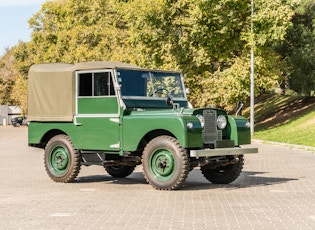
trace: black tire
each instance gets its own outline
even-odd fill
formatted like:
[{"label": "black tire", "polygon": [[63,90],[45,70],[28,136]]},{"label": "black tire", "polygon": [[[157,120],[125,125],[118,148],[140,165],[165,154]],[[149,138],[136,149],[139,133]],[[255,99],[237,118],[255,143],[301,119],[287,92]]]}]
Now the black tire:
[{"label": "black tire", "polygon": [[189,172],[189,159],[186,150],[180,146],[179,142],[175,138],[168,136],[160,136],[151,140],[146,146],[143,153],[142,160],[143,170],[144,176],[147,182],[156,189],[161,190],[173,190],[177,189],[182,186],[186,179]]},{"label": "black tire", "polygon": [[75,150],[73,145],[71,141],[68,136],[64,135],[57,135],[52,138],[47,144],[45,149],[45,153],[44,162],[46,170],[49,176],[53,181],[58,182],[64,183],[73,182],[79,173],[81,166],[80,160],[80,156],[79,152]]},{"label": "black tire", "polygon": [[119,178],[123,178],[128,176],[134,171],[135,167],[136,166],[106,166],[104,167],[108,174],[109,174],[113,177]]},{"label": "black tire", "polygon": [[243,167],[244,161],[243,155],[239,155],[239,160],[237,163],[233,164],[223,167],[215,169],[214,169],[210,167],[212,166],[208,165],[201,167],[201,169],[202,173],[207,180],[215,184],[228,184],[232,182],[238,178],[241,172]]}]

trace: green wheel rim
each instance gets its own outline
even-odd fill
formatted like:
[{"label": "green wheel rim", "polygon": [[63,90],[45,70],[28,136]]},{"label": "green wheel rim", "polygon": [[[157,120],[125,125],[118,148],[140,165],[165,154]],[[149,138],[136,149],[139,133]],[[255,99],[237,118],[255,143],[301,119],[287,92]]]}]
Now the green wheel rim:
[{"label": "green wheel rim", "polygon": [[59,146],[55,146],[51,151],[49,157],[49,161],[51,168],[55,174],[61,175],[67,172],[67,170],[70,160],[70,158],[68,150],[63,146],[57,145]]},{"label": "green wheel rim", "polygon": [[165,181],[169,179],[173,176],[175,169],[176,166],[173,154],[169,150],[165,149],[156,149],[152,155],[151,154],[149,165],[151,172],[155,177],[157,179],[161,181]]}]

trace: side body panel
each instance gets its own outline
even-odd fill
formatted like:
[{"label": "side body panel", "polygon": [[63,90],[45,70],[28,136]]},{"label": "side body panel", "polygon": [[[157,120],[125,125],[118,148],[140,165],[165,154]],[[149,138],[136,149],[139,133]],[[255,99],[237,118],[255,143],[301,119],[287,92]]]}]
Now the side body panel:
[{"label": "side body panel", "polygon": [[[122,151],[136,151],[142,139],[148,134],[154,132],[166,132],[170,133],[178,139],[181,145],[186,148],[198,148],[203,146],[202,139],[202,129],[198,120],[195,116],[181,116],[173,110],[164,111],[164,113],[160,110],[147,112],[137,112],[124,116],[121,118],[113,116],[103,117],[76,117],[77,126],[73,123],[31,122],[29,128],[29,144],[38,144],[45,135],[52,130],[58,130],[68,135],[72,141],[76,149],[87,150]],[[187,123],[193,124],[193,128],[187,128]]]},{"label": "side body panel", "polygon": [[29,124],[28,135],[28,143],[32,145],[33,144],[35,145],[40,143],[47,134],[52,133],[64,133],[70,138],[74,145],[75,149],[87,150],[114,151],[119,151],[118,124],[109,120],[111,118],[82,118],[83,125],[79,126],[74,125],[72,122],[64,122],[60,123],[54,122],[45,123],[41,122],[32,122]]},{"label": "side body panel", "polygon": [[58,132],[62,132],[69,136],[71,138],[72,142],[74,142],[76,130],[76,126],[71,122],[39,122],[33,121],[29,123],[28,130],[28,143],[31,145],[40,144],[43,139],[47,133],[51,132],[55,133]]},{"label": "side body panel", "polygon": [[76,138],[76,148],[80,149],[101,150],[108,150],[117,151],[120,149],[119,134],[119,112],[118,103],[116,97],[103,97],[99,98],[78,98],[78,104],[77,108],[78,112],[76,118],[76,123],[77,125],[76,130],[77,134],[75,140]]},{"label": "side body panel", "polygon": [[[133,113],[129,115],[123,117],[122,124],[122,139],[123,149],[129,151],[133,151],[137,150],[138,145],[143,137],[151,132],[161,132],[166,131],[170,133],[177,138],[180,144],[185,148],[202,147],[202,129],[199,122],[196,117],[188,116],[181,116],[177,114],[174,110],[168,110],[170,112],[164,111],[139,112]],[[192,123],[196,126],[192,129],[188,129],[187,124],[188,122]]]}]

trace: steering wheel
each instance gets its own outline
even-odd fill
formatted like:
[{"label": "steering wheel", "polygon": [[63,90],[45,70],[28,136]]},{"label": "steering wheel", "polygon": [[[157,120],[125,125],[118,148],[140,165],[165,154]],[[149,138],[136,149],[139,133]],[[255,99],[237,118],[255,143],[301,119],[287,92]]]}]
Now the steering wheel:
[{"label": "steering wheel", "polygon": [[160,96],[164,94],[166,96],[170,95],[169,94],[169,91],[167,89],[163,88],[158,88],[155,92],[154,90],[154,94],[158,94]]}]

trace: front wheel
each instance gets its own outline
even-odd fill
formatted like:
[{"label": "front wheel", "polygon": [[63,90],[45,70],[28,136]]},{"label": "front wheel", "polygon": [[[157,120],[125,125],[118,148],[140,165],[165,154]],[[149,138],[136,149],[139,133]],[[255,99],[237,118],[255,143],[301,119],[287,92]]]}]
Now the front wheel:
[{"label": "front wheel", "polygon": [[46,170],[50,178],[55,181],[65,183],[69,182],[73,182],[77,176],[80,170],[81,165],[80,160],[80,156],[79,152],[75,150],[73,145],[71,141],[68,136],[64,135],[57,135],[52,138],[47,144],[45,149],[45,153],[44,162]]},{"label": "front wheel", "polygon": [[243,167],[244,161],[243,154],[238,157],[239,159],[237,163],[217,168],[214,168],[209,164],[202,167],[201,168],[202,173],[207,180],[215,184],[228,184],[232,182],[238,178],[241,172]]},{"label": "front wheel", "polygon": [[173,190],[179,188],[183,184],[186,179],[189,172],[189,161],[186,150],[180,146],[179,142],[175,138],[168,136],[160,136],[151,140],[146,146],[143,153],[142,160],[144,176],[149,184],[155,188],[161,190]]}]

